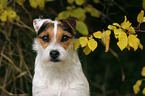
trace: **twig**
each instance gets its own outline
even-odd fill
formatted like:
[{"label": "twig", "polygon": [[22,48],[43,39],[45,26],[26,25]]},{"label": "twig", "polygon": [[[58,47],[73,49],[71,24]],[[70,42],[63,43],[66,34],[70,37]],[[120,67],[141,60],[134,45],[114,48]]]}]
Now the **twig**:
[{"label": "twig", "polygon": [[27,10],[23,4],[21,5],[22,7],[29,16],[30,20],[32,20],[32,17],[28,10]]},{"label": "twig", "polygon": [[138,32],[145,32],[144,30],[139,30],[141,29],[137,30],[134,31]]},{"label": "twig", "polygon": [[11,63],[18,72],[22,72],[21,71],[14,63],[11,59],[2,53],[1,52],[1,56],[2,56]]},{"label": "twig", "polygon": [[14,95],[14,94],[9,92],[6,90],[1,86],[0,85],[0,89],[2,89],[2,91],[3,91],[9,95]]},{"label": "twig", "polygon": [[10,22],[13,24],[17,25],[17,26],[26,28],[33,32],[34,30],[30,27],[23,23],[22,21],[18,20],[19,23],[14,22]]}]

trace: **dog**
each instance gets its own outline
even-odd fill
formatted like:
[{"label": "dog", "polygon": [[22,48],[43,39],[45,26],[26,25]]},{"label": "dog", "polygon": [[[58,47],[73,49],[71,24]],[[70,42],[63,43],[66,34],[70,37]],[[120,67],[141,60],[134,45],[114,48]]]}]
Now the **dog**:
[{"label": "dog", "polygon": [[37,19],[33,20],[33,25],[37,35],[35,39],[34,38],[33,50],[35,50],[37,54],[35,61],[35,66],[32,90],[32,95],[35,96],[89,96],[89,85],[87,80],[82,70],[81,64],[76,51],[74,50],[73,49],[74,36],[73,34],[75,30],[77,22],[77,20],[73,18],[69,18],[67,19],[62,19],[58,21],[53,21],[50,19]]}]

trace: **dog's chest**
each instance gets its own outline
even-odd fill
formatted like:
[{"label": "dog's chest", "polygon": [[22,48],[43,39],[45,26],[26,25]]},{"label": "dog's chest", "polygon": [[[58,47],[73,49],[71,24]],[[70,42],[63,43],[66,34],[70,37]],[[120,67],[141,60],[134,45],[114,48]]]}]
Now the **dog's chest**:
[{"label": "dog's chest", "polygon": [[40,88],[37,89],[37,88],[34,90],[38,92],[33,92],[37,94],[36,96],[68,96],[68,95],[71,90],[71,86],[74,85],[67,82],[64,81],[64,82],[60,80],[56,80],[58,81],[51,82],[47,82],[47,86]]}]

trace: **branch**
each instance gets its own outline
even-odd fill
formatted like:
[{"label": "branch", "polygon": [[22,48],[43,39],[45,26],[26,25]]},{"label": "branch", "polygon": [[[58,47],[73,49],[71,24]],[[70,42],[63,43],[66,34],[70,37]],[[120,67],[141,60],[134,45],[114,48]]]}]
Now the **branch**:
[{"label": "branch", "polygon": [[138,32],[145,32],[144,30],[139,30],[141,29],[137,30],[134,31]]}]

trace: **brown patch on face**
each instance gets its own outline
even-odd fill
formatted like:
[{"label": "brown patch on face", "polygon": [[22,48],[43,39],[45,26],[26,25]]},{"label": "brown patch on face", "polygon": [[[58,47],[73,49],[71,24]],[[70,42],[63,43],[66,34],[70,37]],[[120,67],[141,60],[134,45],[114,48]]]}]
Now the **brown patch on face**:
[{"label": "brown patch on face", "polygon": [[[54,26],[50,26],[47,30],[39,34],[38,38],[37,39],[40,43],[41,45],[44,49],[49,45],[51,41],[54,36]],[[48,36],[49,41],[47,42],[42,39],[43,36]]]},{"label": "brown patch on face", "polygon": [[[57,37],[57,42],[63,46],[65,50],[67,50],[69,46],[73,44],[73,36],[68,32],[63,30],[62,27],[58,26],[57,30],[56,39]],[[64,36],[68,36],[69,38],[67,41],[63,42],[62,41],[62,40]]]}]

